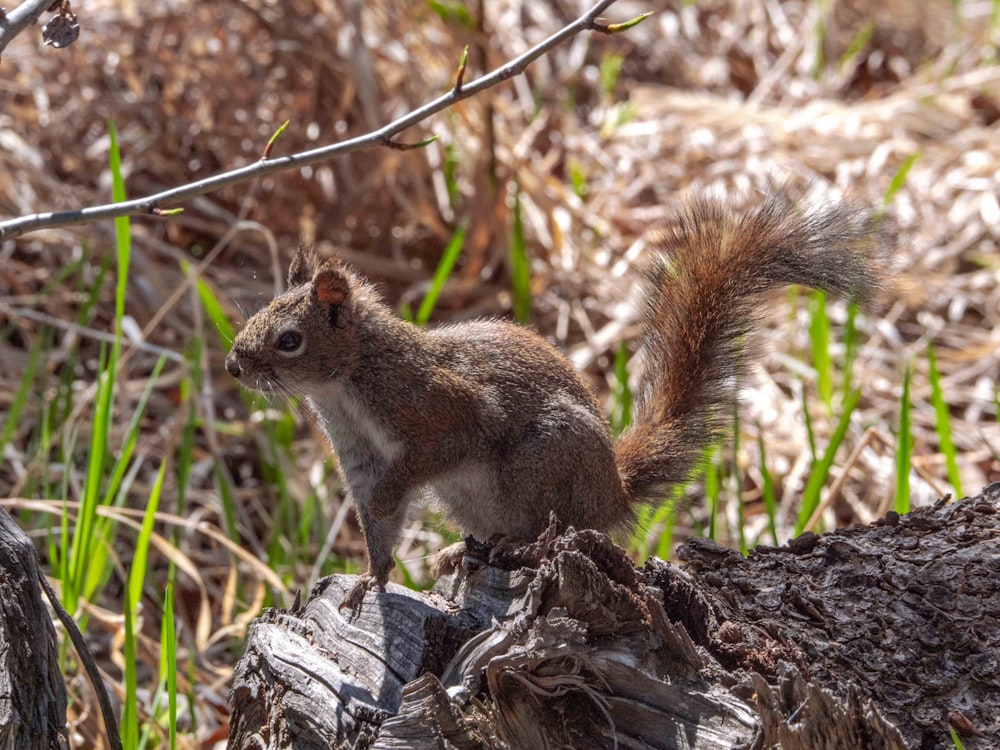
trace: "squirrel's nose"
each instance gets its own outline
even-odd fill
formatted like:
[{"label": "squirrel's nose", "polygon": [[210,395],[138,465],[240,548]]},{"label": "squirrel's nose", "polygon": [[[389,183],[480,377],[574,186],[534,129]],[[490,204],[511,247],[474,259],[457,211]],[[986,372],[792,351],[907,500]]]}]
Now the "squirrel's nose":
[{"label": "squirrel's nose", "polygon": [[238,357],[234,351],[230,351],[226,358],[225,365],[227,372],[235,378],[239,378],[241,374],[241,368]]}]

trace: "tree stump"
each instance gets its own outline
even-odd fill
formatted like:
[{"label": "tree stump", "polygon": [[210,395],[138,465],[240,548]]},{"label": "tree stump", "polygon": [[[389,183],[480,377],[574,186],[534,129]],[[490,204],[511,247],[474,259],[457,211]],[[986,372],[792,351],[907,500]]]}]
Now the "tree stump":
[{"label": "tree stump", "polygon": [[51,619],[41,599],[40,578],[34,546],[5,509],[0,508],[0,748],[7,750],[44,750],[67,747],[66,728],[67,697],[65,683],[58,664],[56,635]]},{"label": "tree stump", "polygon": [[439,581],[433,592],[422,595],[393,585],[384,593],[369,593],[357,615],[337,610],[353,578],[335,575],[318,583],[306,604],[292,611],[270,610],[254,623],[233,680],[230,747],[513,748],[762,748],[805,749],[953,747],[948,728],[954,727],[968,750],[1000,746],[1000,483],[976,497],[888,517],[871,526],[802,536],[783,548],[758,547],[747,557],[702,539],[681,548],[682,567],[653,559],[638,570],[606,536],[588,530],[544,535],[535,544],[489,556],[472,549],[463,569]]}]

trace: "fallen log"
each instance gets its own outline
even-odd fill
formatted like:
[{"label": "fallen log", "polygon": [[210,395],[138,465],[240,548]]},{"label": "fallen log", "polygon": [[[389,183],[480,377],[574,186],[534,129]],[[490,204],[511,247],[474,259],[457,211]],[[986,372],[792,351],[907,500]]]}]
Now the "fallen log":
[{"label": "fallen log", "polygon": [[701,539],[682,546],[679,566],[653,559],[639,569],[604,535],[590,531],[549,532],[532,545],[495,554],[471,548],[463,567],[424,595],[396,586],[368,595],[358,613],[339,612],[338,605],[354,577],[335,575],[319,582],[305,604],[288,611],[270,610],[254,623],[233,680],[230,748],[398,748],[561,747],[594,748],[910,748],[952,747],[952,729],[969,749],[1000,747],[1000,483],[973,498],[889,516],[870,526],[802,536],[782,548],[758,547],[748,557]]}]

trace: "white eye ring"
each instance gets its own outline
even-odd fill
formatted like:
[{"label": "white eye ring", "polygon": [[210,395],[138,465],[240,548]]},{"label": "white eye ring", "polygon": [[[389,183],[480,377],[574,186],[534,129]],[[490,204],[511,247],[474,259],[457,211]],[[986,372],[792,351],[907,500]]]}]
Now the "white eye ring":
[{"label": "white eye ring", "polygon": [[275,338],[273,347],[281,356],[293,357],[300,355],[305,350],[305,337],[298,331],[292,329],[288,329],[278,334]]}]

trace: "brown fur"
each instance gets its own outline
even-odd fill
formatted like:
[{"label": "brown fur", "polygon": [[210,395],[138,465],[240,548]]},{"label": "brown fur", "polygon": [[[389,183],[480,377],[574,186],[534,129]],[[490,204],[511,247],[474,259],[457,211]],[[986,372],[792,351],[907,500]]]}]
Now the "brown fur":
[{"label": "brown fur", "polygon": [[664,232],[646,274],[645,311],[642,337],[647,355],[637,398],[634,428],[616,443],[617,462],[628,497],[635,501],[653,501],[664,497],[670,486],[685,480],[704,448],[716,439],[732,398],[733,382],[746,360],[748,337],[759,320],[763,293],[788,284],[803,284],[875,307],[887,285],[885,268],[889,260],[887,237],[870,211],[840,201],[814,205],[782,194],[739,216],[721,202],[697,201]]},{"label": "brown fur", "polygon": [[547,527],[552,510],[564,524],[610,531],[630,525],[636,503],[658,499],[671,484],[685,480],[701,450],[720,430],[720,417],[732,397],[732,381],[742,362],[741,348],[755,321],[760,293],[787,283],[803,283],[871,303],[880,288],[882,248],[870,216],[839,202],[814,209],[797,199],[775,198],[742,216],[720,203],[696,202],[665,235],[647,274],[644,369],[638,394],[635,427],[615,444],[593,393],[564,356],[536,333],[504,321],[488,319],[424,331],[397,318],[355,272],[337,260],[322,261],[301,247],[289,270],[289,290],[246,323],[226,360],[227,370],[250,388],[303,395],[339,457],[342,476],[355,502],[370,554],[369,572],[344,601],[356,607],[368,587],[385,585],[408,503],[427,490],[467,533],[483,541],[495,535],[531,540]]}]

